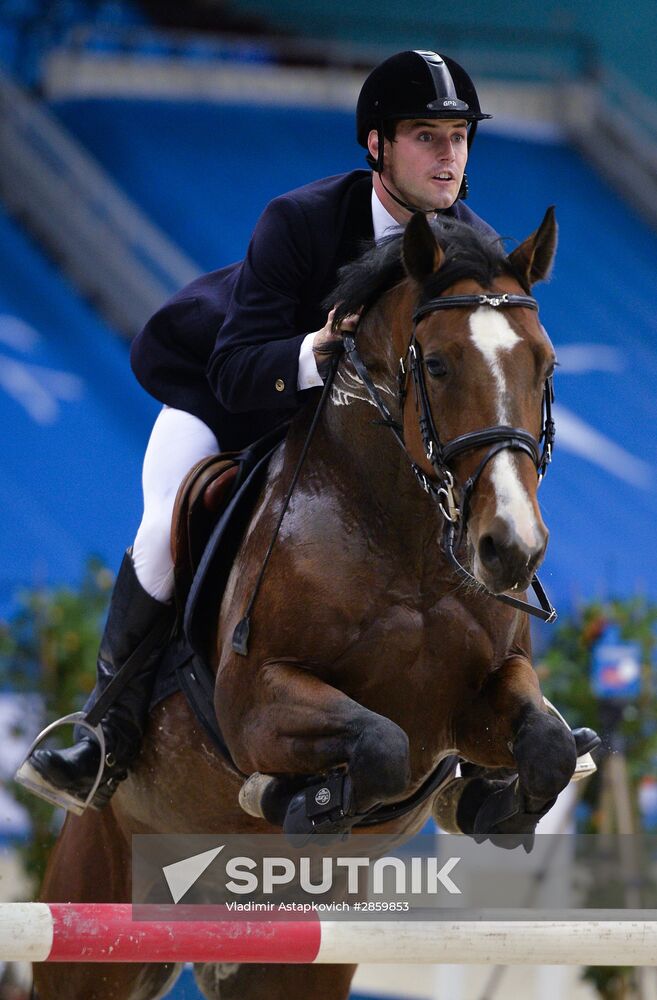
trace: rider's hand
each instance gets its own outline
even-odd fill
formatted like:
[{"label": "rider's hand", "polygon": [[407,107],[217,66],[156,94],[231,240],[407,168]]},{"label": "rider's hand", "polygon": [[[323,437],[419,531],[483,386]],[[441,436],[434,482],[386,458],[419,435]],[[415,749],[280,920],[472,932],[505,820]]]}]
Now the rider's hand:
[{"label": "rider's hand", "polygon": [[330,372],[332,359],[343,351],[343,333],[355,331],[359,318],[359,314],[351,314],[346,316],[341,320],[339,329],[335,331],[333,327],[335,312],[335,306],[329,313],[325,326],[320,330],[316,332],[313,341],[312,347],[318,372],[324,382]]}]

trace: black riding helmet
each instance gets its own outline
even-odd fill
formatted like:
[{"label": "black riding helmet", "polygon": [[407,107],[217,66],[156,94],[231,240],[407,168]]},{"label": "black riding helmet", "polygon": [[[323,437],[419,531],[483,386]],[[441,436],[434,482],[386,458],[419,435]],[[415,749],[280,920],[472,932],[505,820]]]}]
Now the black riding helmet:
[{"label": "black riding helmet", "polygon": [[369,133],[374,129],[379,132],[379,154],[376,162],[368,152],[367,161],[379,174],[383,168],[383,126],[385,122],[412,118],[463,119],[468,122],[468,146],[472,145],[478,121],[493,117],[481,111],[478,96],[471,78],[457,62],[432,51],[408,50],[392,56],[375,68],[365,80],[359,95],[356,114],[357,140],[366,150]]}]

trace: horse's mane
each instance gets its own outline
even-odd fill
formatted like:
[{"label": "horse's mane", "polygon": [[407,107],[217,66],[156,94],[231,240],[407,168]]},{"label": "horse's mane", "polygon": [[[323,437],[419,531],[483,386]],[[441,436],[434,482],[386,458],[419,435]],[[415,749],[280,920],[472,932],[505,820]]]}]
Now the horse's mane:
[{"label": "horse's mane", "polygon": [[[501,240],[481,233],[465,223],[449,219],[441,219],[430,224],[435,237],[447,257],[440,269],[428,277],[421,291],[420,303],[441,293],[460,279],[471,278],[487,289],[495,277],[504,274],[513,275],[524,288],[525,284],[514,270],[505,253]],[[328,309],[337,303],[335,322],[363,307],[366,312],[382,295],[405,277],[402,253],[403,232],[386,238],[378,243],[365,243],[361,254],[357,259],[341,268],[338,273],[338,284],[325,304]]]}]

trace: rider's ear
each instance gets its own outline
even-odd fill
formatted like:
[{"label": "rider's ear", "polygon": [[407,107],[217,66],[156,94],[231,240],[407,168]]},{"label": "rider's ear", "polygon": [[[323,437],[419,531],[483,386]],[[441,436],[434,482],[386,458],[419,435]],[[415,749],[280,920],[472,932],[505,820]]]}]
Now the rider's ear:
[{"label": "rider's ear", "polygon": [[444,260],[444,254],[441,248],[437,243],[431,228],[424,214],[420,212],[415,212],[406,227],[403,242],[403,260],[407,273],[417,281],[421,283],[441,266]]},{"label": "rider's ear", "polygon": [[546,279],[550,273],[556,251],[558,232],[554,206],[550,206],[537,230],[509,255],[509,261],[516,272],[524,281],[525,287],[530,287],[535,283]]}]

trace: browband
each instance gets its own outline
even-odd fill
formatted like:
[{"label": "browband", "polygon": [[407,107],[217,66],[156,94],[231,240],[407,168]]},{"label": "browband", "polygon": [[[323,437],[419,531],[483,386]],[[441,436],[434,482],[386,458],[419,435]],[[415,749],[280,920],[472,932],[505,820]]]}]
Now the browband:
[{"label": "browband", "polygon": [[504,293],[498,295],[482,294],[457,295],[433,298],[424,303],[416,309],[413,315],[413,323],[415,324],[423,317],[438,310],[462,307],[471,307],[475,305],[487,305],[494,308],[511,306],[528,308],[538,311],[538,303],[532,296]]}]

